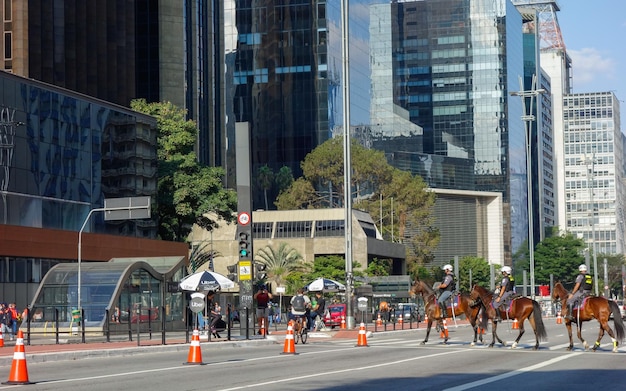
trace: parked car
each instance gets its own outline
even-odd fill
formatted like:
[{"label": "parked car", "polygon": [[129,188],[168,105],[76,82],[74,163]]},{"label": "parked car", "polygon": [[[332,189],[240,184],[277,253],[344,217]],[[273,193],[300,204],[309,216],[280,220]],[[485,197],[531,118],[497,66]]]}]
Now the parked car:
[{"label": "parked car", "polygon": [[342,318],[343,316],[344,321],[347,313],[347,308],[346,304],[341,303],[337,304],[333,304],[328,307],[328,311],[326,314],[324,321],[326,327],[330,327],[333,328],[341,325]]},{"label": "parked car", "polygon": [[622,319],[625,319],[626,321],[626,306],[624,300],[617,300],[616,302],[618,305],[620,309]]},{"label": "parked car", "polygon": [[398,319],[399,315],[402,314],[403,320],[405,322],[417,322],[421,321],[420,311],[418,305],[414,303],[397,303],[395,311],[395,319]]}]

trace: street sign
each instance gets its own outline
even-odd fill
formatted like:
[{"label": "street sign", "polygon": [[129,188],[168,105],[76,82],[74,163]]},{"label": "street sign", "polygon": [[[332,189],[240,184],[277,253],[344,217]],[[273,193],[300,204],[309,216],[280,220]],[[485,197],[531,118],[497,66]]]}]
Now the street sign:
[{"label": "street sign", "polygon": [[238,216],[238,220],[239,224],[243,225],[243,226],[247,225],[250,221],[250,217],[249,213],[245,212],[240,212]]},{"label": "street sign", "polygon": [[239,279],[240,281],[247,280],[251,280],[252,278],[252,265],[251,261],[240,261],[239,264]]},{"label": "street sign", "polygon": [[205,304],[205,298],[204,294],[200,293],[194,293],[192,294],[191,295],[191,299],[189,303],[189,307],[192,312],[197,313],[198,313],[204,310]]},{"label": "street sign", "polygon": [[150,218],[151,214],[150,215],[151,198],[148,196],[144,196],[140,197],[129,197],[105,199],[104,202],[105,221],[114,220],[145,219]]}]

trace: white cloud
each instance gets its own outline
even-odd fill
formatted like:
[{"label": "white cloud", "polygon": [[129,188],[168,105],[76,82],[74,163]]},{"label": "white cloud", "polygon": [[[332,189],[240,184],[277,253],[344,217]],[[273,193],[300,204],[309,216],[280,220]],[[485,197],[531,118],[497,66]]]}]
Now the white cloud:
[{"label": "white cloud", "polygon": [[601,80],[605,81],[597,84],[605,84],[606,81],[616,79],[616,74],[617,62],[609,56],[594,48],[584,48],[579,50],[568,49],[568,53],[572,59],[573,76],[574,86],[586,86],[588,85],[592,86]]}]

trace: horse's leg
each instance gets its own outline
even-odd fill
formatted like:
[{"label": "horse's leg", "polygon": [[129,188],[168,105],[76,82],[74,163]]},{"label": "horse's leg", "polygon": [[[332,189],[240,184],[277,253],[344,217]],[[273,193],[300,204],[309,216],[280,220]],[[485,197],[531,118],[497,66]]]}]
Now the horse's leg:
[{"label": "horse's leg", "polygon": [[[493,326],[493,334],[499,343],[504,346],[507,346],[507,342],[502,340],[498,335],[497,332],[497,326],[496,328],[497,322],[492,322]],[[492,340],[492,346],[494,342]]]},{"label": "horse's leg", "polygon": [[428,318],[427,324],[427,328],[426,335],[424,341],[420,344],[425,345],[428,340],[432,325],[432,318],[430,315]]},{"label": "horse's leg", "polygon": [[569,351],[573,350],[572,328],[571,322],[570,320],[566,320],[565,322],[568,333],[570,343],[567,349]]},{"label": "horse's leg", "polygon": [[578,323],[576,323],[577,329],[577,335],[579,339],[583,345],[584,349],[587,350],[589,349],[589,346],[587,342],[582,336],[582,321]]},{"label": "horse's leg", "polygon": [[[522,319],[518,319],[519,325],[519,333],[517,337],[512,345],[512,349],[515,349],[522,336],[525,332],[524,326],[525,320],[523,317]],[[535,348],[535,351],[539,343],[537,339],[537,345]]]},{"label": "horse's leg", "polygon": [[[528,320],[534,332],[536,339],[536,343],[533,349],[534,350],[538,350],[540,341],[539,340],[539,336],[537,330],[537,326],[534,317],[531,312],[531,315],[529,315]],[[523,322],[520,323],[521,329],[523,329]]]},{"label": "horse's leg", "polygon": [[608,319],[603,319],[599,322],[601,326],[599,332],[598,338],[594,345],[592,349],[595,352],[600,345],[600,342],[604,335],[605,331],[608,333],[611,338],[613,342],[614,346],[613,352],[617,352],[616,347],[616,342],[615,336],[613,332],[608,323]]}]

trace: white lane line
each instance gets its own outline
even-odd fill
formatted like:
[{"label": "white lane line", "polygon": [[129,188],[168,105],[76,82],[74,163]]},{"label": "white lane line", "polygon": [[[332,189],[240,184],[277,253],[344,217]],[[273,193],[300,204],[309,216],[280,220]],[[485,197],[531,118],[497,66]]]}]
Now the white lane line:
[{"label": "white lane line", "polygon": [[516,370],[480,380],[469,383],[454,387],[445,389],[444,391],[458,391],[467,390],[476,387],[482,386],[489,383],[495,382],[527,372],[530,372],[543,367],[548,366],[563,360],[574,357],[584,353],[574,353],[566,355],[560,356],[547,361]]},{"label": "white lane line", "polygon": [[[368,370],[375,368],[385,367],[387,366],[419,360],[432,358],[434,357],[463,352],[469,352],[469,350],[456,350],[447,352],[432,354],[425,356],[416,357],[397,361],[365,366],[361,367],[324,372],[324,376],[349,372],[354,372]],[[280,383],[297,381],[309,378],[319,377],[319,374],[310,374],[312,375],[307,375],[270,381],[261,383],[257,383],[219,390],[214,391],[230,391],[239,390]]]}]

